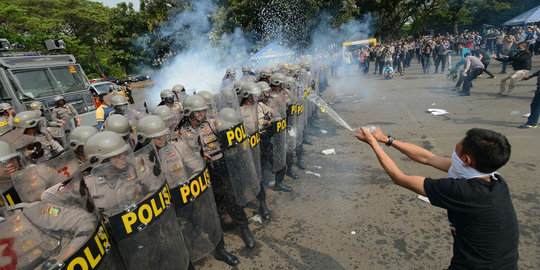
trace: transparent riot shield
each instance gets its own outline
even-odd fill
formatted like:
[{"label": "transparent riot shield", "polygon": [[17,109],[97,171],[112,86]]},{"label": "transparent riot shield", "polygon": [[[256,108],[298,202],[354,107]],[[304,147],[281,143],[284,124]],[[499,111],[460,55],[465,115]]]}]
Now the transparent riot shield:
[{"label": "transparent riot shield", "polygon": [[7,205],[13,205],[22,202],[15,188],[12,183],[10,178],[4,176],[0,176],[0,192],[5,199]]},{"label": "transparent riot shield", "polygon": [[[175,212],[171,208],[171,195],[153,145],[150,144],[140,149],[134,156],[129,150],[116,156],[109,158],[109,162],[99,165],[92,169],[92,176],[87,179],[86,184],[97,208],[105,215],[113,238],[117,244],[119,252],[127,269],[187,269],[189,257]],[[156,183],[159,185],[156,190]]]},{"label": "transparent riot shield", "polygon": [[228,97],[222,93],[218,93],[212,97],[212,106],[211,106],[213,111],[218,112],[222,110],[224,108],[229,108],[233,109],[236,111],[240,110],[239,109],[239,105],[238,98],[234,97]]},{"label": "transparent riot shield", "polygon": [[272,161],[273,171],[277,172],[281,170],[285,167],[286,163],[286,148],[287,144],[286,137],[287,120],[286,115],[286,105],[284,97],[282,94],[272,92],[272,96],[270,104],[271,108],[281,117],[281,120],[277,120],[272,123],[271,131],[273,135],[271,139],[272,149]]},{"label": "transparent riot shield", "polygon": [[192,153],[189,147],[181,141],[177,143],[167,145],[159,150],[160,156],[162,160],[165,172],[169,172],[167,175],[167,181],[170,185],[172,203],[173,203],[187,248],[190,254],[191,261],[197,261],[201,259],[212,252],[222,237],[222,231],[218,213],[210,183],[210,175],[201,157]]},{"label": "transparent riot shield", "polygon": [[304,110],[304,103],[305,105],[304,98],[304,86],[301,84],[297,90],[297,104],[296,113],[297,117],[296,122],[296,144],[297,146],[302,144],[303,140],[303,134],[305,126],[305,116],[303,112]]},{"label": "transparent riot shield", "polygon": [[251,148],[251,151],[257,175],[259,181],[262,181],[261,156],[260,146],[259,117],[258,106],[256,102],[253,106],[242,106],[241,111],[244,122],[247,132],[248,137],[247,139]]},{"label": "transparent riot shield", "polygon": [[27,216],[21,209],[7,211],[6,202],[2,199],[0,203],[0,245],[3,249],[2,256],[0,260],[0,269],[36,269],[54,254],[58,253],[61,247],[61,242],[48,234],[44,234]]},{"label": "transparent riot shield", "polygon": [[260,190],[260,182],[256,170],[247,136],[246,129],[239,116],[238,122],[234,122],[218,120],[222,123],[219,127],[218,132],[218,136],[226,162],[238,205],[245,205],[249,202],[255,199]]},{"label": "transparent riot shield", "polygon": [[11,178],[14,186],[18,193],[22,202],[33,202],[41,199],[41,196],[44,191],[52,186],[70,179],[79,172],[79,164],[72,149],[68,150],[55,158],[41,163],[34,166],[28,166],[24,169],[13,174]]},{"label": "transparent riot shield", "polygon": [[297,113],[298,105],[296,103],[288,105],[287,110],[287,118],[286,139],[286,149],[287,147],[286,153],[290,153],[294,151],[296,147],[296,141],[298,125],[297,120]]}]

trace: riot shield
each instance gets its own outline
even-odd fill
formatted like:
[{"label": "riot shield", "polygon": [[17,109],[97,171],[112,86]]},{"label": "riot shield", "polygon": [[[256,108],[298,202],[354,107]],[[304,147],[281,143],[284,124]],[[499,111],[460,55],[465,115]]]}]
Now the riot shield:
[{"label": "riot shield", "polygon": [[0,176],[0,192],[5,199],[7,205],[14,205],[18,203],[22,202],[9,177]]},{"label": "riot shield", "polygon": [[261,157],[260,146],[259,144],[260,142],[259,121],[258,106],[256,102],[253,106],[242,106],[241,111],[244,122],[247,132],[248,137],[247,139],[251,148],[251,151],[258,179],[260,181],[262,180]]},{"label": "riot shield", "polygon": [[282,117],[281,120],[274,121],[272,124],[271,131],[273,135],[271,139],[272,149],[272,159],[273,171],[277,172],[281,170],[285,167],[286,163],[286,149],[287,145],[286,134],[287,123],[286,112],[286,104],[283,95],[274,93],[272,93],[272,101],[271,105],[272,109]]},{"label": "riot shield", "polygon": [[[296,147],[297,127],[298,129],[297,116],[297,112],[298,106],[296,103],[292,103],[287,106],[287,120],[286,137],[287,153],[290,153],[294,151]],[[296,95],[295,91],[294,94]]]},{"label": "riot shield", "polygon": [[47,234],[43,234],[27,217],[23,211],[17,210],[7,211],[5,206],[6,202],[2,200],[0,203],[1,214],[0,225],[0,245],[3,249],[2,258],[0,261],[0,269],[33,269],[37,268],[53,254],[57,253],[60,249],[60,241]]},{"label": "riot shield", "polygon": [[304,96],[304,89],[305,89],[303,84],[300,84],[296,94],[297,94],[297,98],[296,119],[296,144],[297,146],[302,144],[303,140],[303,134],[305,126],[305,116],[303,112],[304,110],[304,103],[305,105]]},{"label": "riot shield", "polygon": [[68,150],[57,157],[33,166],[29,166],[22,170],[14,173],[11,178],[14,186],[18,193],[22,202],[33,202],[41,199],[41,196],[44,191],[52,186],[70,179],[79,172],[79,164],[72,149]]},{"label": "riot shield", "polygon": [[204,166],[204,162],[201,157],[193,154],[188,146],[180,142],[178,143],[170,144],[160,149],[160,156],[162,160],[165,172],[170,172],[167,176],[167,181],[171,187],[171,199],[177,215],[187,248],[190,254],[191,261],[198,261],[213,251],[220,240],[222,236],[221,226],[210,183],[210,175],[208,171]]},{"label": "riot shield", "polygon": [[213,111],[218,112],[222,110],[224,108],[229,108],[233,109],[238,112],[239,108],[238,98],[227,98],[227,96],[222,93],[218,93],[212,97],[212,104],[211,106]]},{"label": "riot shield", "polygon": [[[171,195],[153,145],[149,144],[137,151],[136,155],[131,154],[129,150],[114,157],[109,158],[109,162],[99,165],[92,169],[92,177],[87,179],[86,183],[97,207],[105,215],[125,266],[129,269],[187,269],[189,257],[175,213],[171,208]],[[158,184],[158,189],[154,188]]]},{"label": "riot shield", "polygon": [[231,122],[221,121],[218,131],[218,136],[228,169],[237,202],[240,205],[245,205],[249,202],[255,199],[260,190],[260,181],[258,177],[247,137],[246,129],[239,116],[238,122]]}]

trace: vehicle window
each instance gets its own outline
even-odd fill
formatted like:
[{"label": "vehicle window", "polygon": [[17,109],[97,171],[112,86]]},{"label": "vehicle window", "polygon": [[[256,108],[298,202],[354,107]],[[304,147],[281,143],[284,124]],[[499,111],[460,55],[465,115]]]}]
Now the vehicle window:
[{"label": "vehicle window", "polygon": [[84,81],[78,66],[66,66],[64,67],[55,67],[50,69],[58,83],[60,87],[63,92],[71,92],[83,90],[85,86]]},{"label": "vehicle window", "polygon": [[111,84],[107,83],[108,84],[99,84],[93,85],[94,87],[98,92],[98,94],[107,93],[109,93],[111,87],[114,87],[114,84],[110,83]]},{"label": "vehicle window", "polygon": [[34,98],[46,96],[54,94],[59,94],[61,93],[55,90],[52,83],[46,73],[46,69],[37,69],[35,70],[19,70],[13,71],[13,74],[17,79],[21,86],[23,90],[29,97]]},{"label": "vehicle window", "polygon": [[0,98],[3,103],[6,99],[9,99],[9,96],[6,90],[3,86],[1,82],[0,83]]}]

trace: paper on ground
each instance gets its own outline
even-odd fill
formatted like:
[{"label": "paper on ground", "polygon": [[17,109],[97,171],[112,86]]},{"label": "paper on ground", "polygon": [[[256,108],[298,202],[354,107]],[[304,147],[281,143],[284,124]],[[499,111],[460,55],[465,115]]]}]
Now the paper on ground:
[{"label": "paper on ground", "polygon": [[430,203],[429,198],[426,197],[421,195],[418,195],[417,198],[425,202]]},{"label": "paper on ground", "polygon": [[305,170],[306,174],[316,175],[314,176],[320,177],[322,176],[318,173],[315,173],[310,171],[306,171]]},{"label": "paper on ground", "polygon": [[258,214],[256,215],[254,215],[251,219],[262,224],[262,219],[260,215]]},{"label": "paper on ground", "polygon": [[441,115],[448,114],[448,111],[444,110],[444,109],[428,108],[428,112],[434,115]]},{"label": "paper on ground", "polygon": [[326,155],[336,154],[334,149],[325,149],[327,150],[322,150],[322,153]]}]

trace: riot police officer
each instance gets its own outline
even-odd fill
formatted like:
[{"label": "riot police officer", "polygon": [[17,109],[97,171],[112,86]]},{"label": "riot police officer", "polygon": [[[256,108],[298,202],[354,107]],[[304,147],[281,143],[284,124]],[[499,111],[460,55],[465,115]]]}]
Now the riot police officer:
[{"label": "riot police officer", "polygon": [[70,134],[69,143],[70,146],[73,150],[78,160],[80,165],[80,169],[83,174],[88,171],[89,167],[89,163],[84,153],[84,145],[87,139],[98,132],[94,127],[90,126],[79,126],[74,129]]},{"label": "riot police officer", "polygon": [[230,175],[231,171],[227,165],[227,161],[224,157],[223,149],[218,138],[218,127],[222,124],[214,119],[206,119],[207,105],[202,97],[196,95],[186,97],[184,110],[186,119],[180,127],[180,138],[186,142],[195,153],[200,152],[208,164],[210,169],[210,176],[213,181],[214,195],[216,198],[216,204],[223,203],[227,211],[236,224],[240,227],[241,237],[244,242],[246,247],[253,248],[256,243],[248,226],[248,220],[243,208],[238,202]]},{"label": "riot police officer", "polygon": [[178,133],[176,129],[176,128],[178,124],[182,118],[181,115],[175,114],[173,112],[170,108],[164,105],[162,105],[157,107],[152,111],[152,115],[156,115],[160,117],[164,120],[166,124],[169,129],[170,135],[170,139],[174,141],[178,141]]},{"label": "riot police officer", "polygon": [[38,162],[50,159],[64,150],[62,146],[57,142],[48,134],[42,132],[42,119],[35,111],[25,111],[16,115],[14,119],[14,125],[17,130],[24,130],[23,133],[34,137],[34,142],[25,146],[27,151],[26,153],[34,162]]},{"label": "riot police officer", "polygon": [[225,87],[233,87],[234,83],[235,81],[236,83],[236,73],[234,68],[231,67],[226,69],[226,73],[224,77],[223,78],[220,88],[221,89]]},{"label": "riot police officer", "polygon": [[240,80],[240,81],[249,82],[255,82],[256,78],[251,71],[250,67],[248,66],[243,66],[242,68],[242,72],[243,74],[241,79]]},{"label": "riot police officer", "polygon": [[277,191],[292,192],[291,188],[283,184],[284,177],[286,172],[286,134],[285,130],[286,126],[286,94],[282,90],[281,85],[286,82],[286,77],[280,73],[276,73],[271,78],[271,88],[270,97],[263,99],[263,101],[266,100],[266,105],[273,109],[275,115],[279,120],[273,122],[272,129],[271,157],[270,158],[275,176],[275,183],[273,189]]},{"label": "riot police officer", "polygon": [[[152,140],[158,150],[171,191],[172,199],[190,255],[191,261],[198,261],[214,250],[214,257],[232,266],[238,265],[239,261],[237,257],[226,251],[218,213],[215,202],[206,165],[199,152],[194,153],[190,147],[182,140],[174,142],[169,139],[170,129],[160,117],[153,115],[142,118],[138,123],[138,137],[142,140]],[[191,193],[193,185],[197,186],[197,196]]]},{"label": "riot police officer", "polygon": [[[122,137],[130,147],[131,149],[135,149],[137,142],[135,136],[132,131],[133,129],[130,124],[128,118],[123,115],[118,114],[114,114],[109,117],[105,122],[103,126],[103,130],[111,131],[116,133]],[[137,123],[132,123],[135,125]]]},{"label": "riot police officer", "polygon": [[15,113],[11,104],[7,103],[0,103],[0,122],[7,121],[11,126],[13,123],[13,118],[15,114]]},{"label": "riot police officer", "polygon": [[128,119],[130,125],[134,132],[135,130],[136,132],[136,121],[143,117],[144,115],[140,112],[130,107],[130,106],[127,100],[124,95],[121,95],[117,94],[119,95],[114,95],[111,99],[111,106],[112,106],[114,110],[114,114],[120,114],[124,116]]},{"label": "riot police officer", "polygon": [[35,112],[39,114],[40,116],[44,118],[42,124],[41,131],[46,134],[48,133],[51,137],[61,143],[63,147],[67,147],[67,143],[65,133],[62,127],[66,121],[60,119],[56,121],[49,121],[45,117],[45,108],[42,102],[38,101],[35,101],[30,104],[30,109]]},{"label": "riot police officer", "polygon": [[92,167],[92,176],[85,179],[86,184],[96,207],[106,218],[111,227],[112,233],[121,255],[128,269],[187,269],[189,257],[176,216],[171,207],[170,194],[154,145],[150,144],[133,153],[127,143],[116,133],[109,131],[102,131],[88,138],[84,146],[84,151]]},{"label": "riot police officer", "polygon": [[257,82],[259,82],[263,81],[269,84],[270,83],[270,79],[272,76],[272,71],[268,68],[264,68],[260,70],[259,79],[258,77]]},{"label": "riot police officer", "polygon": [[180,102],[176,101],[176,96],[175,94],[172,90],[166,89],[160,93],[161,98],[161,102],[157,106],[165,105],[173,110],[174,115],[180,115],[182,112],[182,105]]},{"label": "riot police officer", "polygon": [[178,102],[183,103],[184,100],[187,95],[185,87],[181,84],[177,84],[172,87],[172,90],[175,95],[175,100]]},{"label": "riot police officer", "polygon": [[24,159],[21,158],[21,154],[12,147],[9,143],[0,140],[0,191],[6,200],[7,204],[12,205],[22,202],[11,181],[12,175],[24,167]]},{"label": "riot police officer", "polygon": [[262,178],[261,157],[260,144],[259,146],[260,136],[260,126],[265,127],[265,124],[269,124],[270,120],[265,120],[263,110],[259,111],[258,98],[261,94],[261,89],[254,82],[248,82],[243,85],[241,90],[243,99],[241,104],[240,109],[248,135],[248,139],[250,144],[254,162],[257,173],[258,180],[260,183],[260,191],[256,198],[259,200],[259,212],[265,221],[269,219],[271,215],[266,203],[266,196],[265,189]]},{"label": "riot police officer", "polygon": [[56,107],[52,109],[51,113],[52,117],[52,120],[57,122],[61,119],[64,123],[63,127],[65,132],[65,133],[69,133],[74,127],[81,125],[81,119],[78,114],[77,110],[70,104],[67,104],[63,96],[55,96],[54,100]]}]

